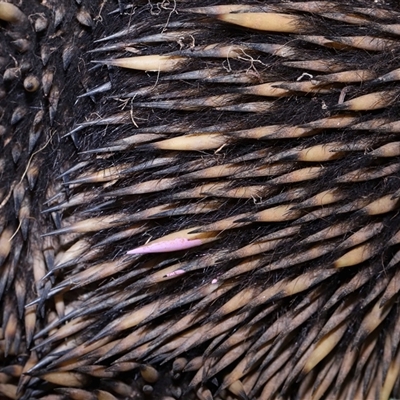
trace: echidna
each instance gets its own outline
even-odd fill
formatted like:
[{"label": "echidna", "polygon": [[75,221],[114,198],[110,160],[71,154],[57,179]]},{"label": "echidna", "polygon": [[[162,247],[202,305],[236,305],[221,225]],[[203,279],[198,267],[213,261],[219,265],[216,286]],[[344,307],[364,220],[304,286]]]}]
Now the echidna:
[{"label": "echidna", "polygon": [[0,101],[0,309],[0,396],[13,399],[306,399],[386,399],[400,395],[400,267],[400,140],[400,85],[400,5],[396,0],[247,1],[183,0],[166,1],[76,0],[19,1],[14,4],[0,2]]}]

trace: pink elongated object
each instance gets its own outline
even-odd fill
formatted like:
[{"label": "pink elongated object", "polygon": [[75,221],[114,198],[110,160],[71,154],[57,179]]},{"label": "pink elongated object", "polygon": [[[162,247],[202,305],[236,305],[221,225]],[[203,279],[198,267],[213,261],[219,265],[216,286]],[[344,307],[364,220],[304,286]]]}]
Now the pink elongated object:
[{"label": "pink elongated object", "polygon": [[189,240],[185,238],[177,238],[175,239],[150,243],[129,251],[128,250],[127,254],[146,254],[155,253],[170,252],[188,249],[194,247],[202,245],[204,241],[200,239]]},{"label": "pink elongated object", "polygon": [[174,271],[170,273],[169,272],[166,276],[165,274],[165,277],[171,277],[181,275],[185,273],[186,272],[182,269],[179,269]]}]

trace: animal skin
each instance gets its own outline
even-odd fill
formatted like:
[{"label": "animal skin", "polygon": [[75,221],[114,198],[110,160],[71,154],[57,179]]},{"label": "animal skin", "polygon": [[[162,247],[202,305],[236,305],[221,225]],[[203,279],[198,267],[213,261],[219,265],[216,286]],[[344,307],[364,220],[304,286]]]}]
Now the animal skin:
[{"label": "animal skin", "polygon": [[400,106],[400,4],[396,1],[348,0],[296,1],[210,1],[22,0],[0,5],[0,395],[7,399],[194,399],[207,400],[386,399],[400,397],[400,267],[400,173]]}]

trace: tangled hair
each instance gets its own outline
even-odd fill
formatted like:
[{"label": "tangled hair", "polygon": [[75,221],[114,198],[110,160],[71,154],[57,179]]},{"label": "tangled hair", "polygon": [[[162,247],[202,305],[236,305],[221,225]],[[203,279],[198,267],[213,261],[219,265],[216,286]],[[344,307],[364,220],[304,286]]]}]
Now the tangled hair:
[{"label": "tangled hair", "polygon": [[351,0],[291,1],[284,0],[231,2],[180,0],[156,2],[109,0],[42,1],[21,0],[15,4],[0,2],[0,70],[0,310],[0,397],[15,399],[241,399],[385,399],[400,395],[400,265],[400,140],[400,84],[400,4],[396,1]]}]

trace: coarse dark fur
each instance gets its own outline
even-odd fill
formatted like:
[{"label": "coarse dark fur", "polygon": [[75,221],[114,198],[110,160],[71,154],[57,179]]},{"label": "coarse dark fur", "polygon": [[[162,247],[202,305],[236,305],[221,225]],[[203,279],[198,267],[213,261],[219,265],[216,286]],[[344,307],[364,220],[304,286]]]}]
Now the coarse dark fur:
[{"label": "coarse dark fur", "polygon": [[[0,366],[0,397],[28,399],[52,398],[255,399],[383,399],[400,396],[399,226],[400,162],[399,120],[400,6],[397,1],[234,1],[231,9],[217,8],[214,1],[127,2],[114,0],[20,1],[11,22],[0,13],[0,144]],[[291,21],[282,32],[237,24],[229,18],[257,12],[281,15]],[[125,254],[131,249],[145,250],[162,237],[200,242],[192,248],[146,254]],[[168,54],[155,68],[129,69],[116,65],[119,58]]]}]

